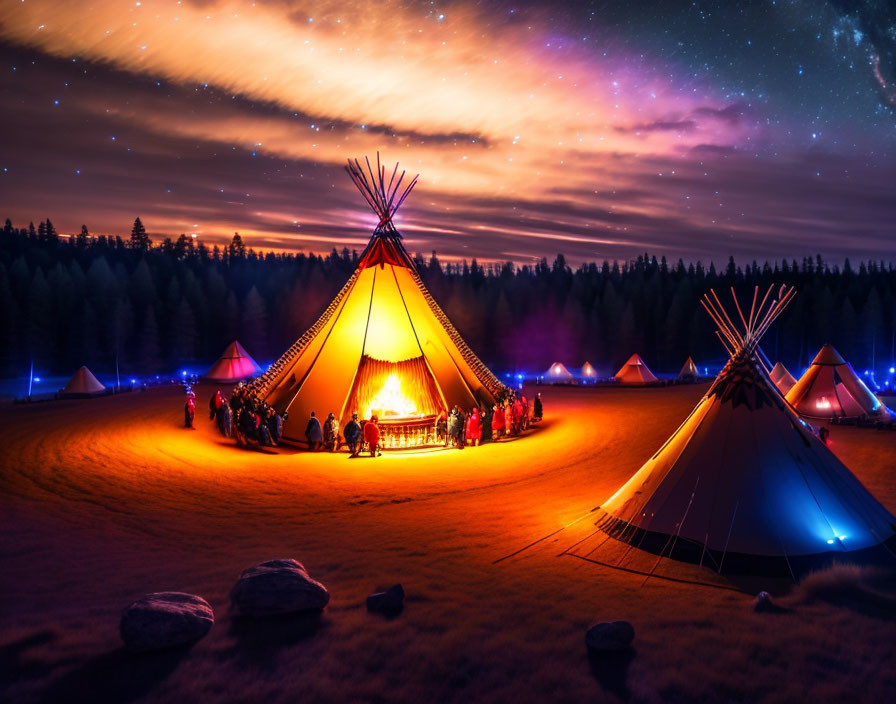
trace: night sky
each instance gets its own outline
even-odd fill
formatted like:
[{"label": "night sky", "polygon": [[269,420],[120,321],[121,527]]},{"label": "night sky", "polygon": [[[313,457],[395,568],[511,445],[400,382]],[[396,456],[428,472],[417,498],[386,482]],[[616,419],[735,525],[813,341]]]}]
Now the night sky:
[{"label": "night sky", "polygon": [[411,251],[453,258],[526,261],[563,252],[571,262],[630,257],[642,251],[688,260],[794,258],[820,253],[827,258],[896,258],[896,0],[885,1],[705,2],[498,3],[251,2],[166,0],[67,2],[50,0],[0,0],[0,215],[20,227],[50,217],[62,233],[128,234],[138,214],[154,238],[192,232],[208,244],[225,242],[238,230],[252,247],[326,252],[335,247],[362,248],[375,221],[341,167],[346,158],[376,154],[422,177],[396,221]]}]

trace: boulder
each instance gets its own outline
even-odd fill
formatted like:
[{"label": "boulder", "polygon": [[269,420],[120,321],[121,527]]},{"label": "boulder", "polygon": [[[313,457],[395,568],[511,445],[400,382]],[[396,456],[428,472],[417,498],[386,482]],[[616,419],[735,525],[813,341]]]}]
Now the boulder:
[{"label": "boulder", "polygon": [[203,599],[194,595],[177,592],[162,592],[149,594],[127,607],[122,614],[120,625],[120,634],[126,648],[133,652],[144,652],[167,649],[199,640],[208,633],[214,622],[214,615],[211,606]]},{"label": "boulder", "polygon": [[244,570],[231,591],[231,601],[239,613],[248,616],[263,616],[324,609],[329,600],[329,592],[323,585],[310,577],[301,563],[291,559],[280,559],[261,563]]},{"label": "boulder", "polygon": [[633,626],[628,621],[616,621],[599,623],[589,628],[586,633],[585,640],[587,648],[592,651],[620,651],[628,649],[632,644],[635,634]]},{"label": "boulder", "polygon": [[384,591],[371,594],[367,597],[366,604],[369,611],[387,614],[395,614],[402,611],[405,594],[401,584],[397,584]]}]

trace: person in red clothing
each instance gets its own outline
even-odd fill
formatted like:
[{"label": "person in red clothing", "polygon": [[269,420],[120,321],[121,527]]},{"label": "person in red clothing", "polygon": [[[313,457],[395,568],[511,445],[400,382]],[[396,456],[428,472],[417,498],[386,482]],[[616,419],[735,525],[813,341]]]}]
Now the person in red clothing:
[{"label": "person in red clothing", "polygon": [[513,404],[512,400],[506,400],[503,411],[504,413],[505,435],[509,435],[514,431],[513,418]]},{"label": "person in red clothing", "polygon": [[377,424],[378,422],[378,416],[373,414],[371,418],[364,426],[364,437],[369,449],[371,457],[380,456],[379,448],[380,432]]},{"label": "person in red clothing", "polygon": [[522,431],[523,415],[523,404],[518,396],[514,399],[512,407],[513,429],[514,434],[518,434]]},{"label": "person in red clothing", "polygon": [[467,419],[466,434],[467,443],[473,446],[477,446],[481,440],[482,432],[481,419],[478,407],[473,407]]},{"label": "person in red clothing", "polygon": [[504,409],[500,403],[494,405],[492,426],[495,439],[499,439],[505,435],[505,420]]},{"label": "person in red clothing", "polygon": [[185,420],[185,427],[193,429],[193,423],[195,415],[195,410],[196,406],[195,399],[195,395],[191,390],[187,397],[184,408]]}]

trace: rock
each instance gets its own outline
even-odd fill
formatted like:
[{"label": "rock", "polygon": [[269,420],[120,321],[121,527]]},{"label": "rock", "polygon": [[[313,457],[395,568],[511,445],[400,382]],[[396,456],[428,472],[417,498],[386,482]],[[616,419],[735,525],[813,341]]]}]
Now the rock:
[{"label": "rock", "polygon": [[604,651],[620,651],[628,649],[632,644],[635,634],[633,626],[626,621],[598,623],[587,630],[585,638],[586,644],[589,650]]},{"label": "rock", "polygon": [[329,592],[323,585],[310,577],[301,563],[291,559],[279,559],[258,564],[243,571],[231,592],[231,602],[241,614],[248,616],[262,616],[323,609],[329,601]]},{"label": "rock", "polygon": [[766,591],[760,591],[757,595],[753,603],[753,611],[760,613],[783,613],[789,610],[775,603],[772,599],[770,594]]},{"label": "rock", "polygon": [[120,634],[126,648],[133,652],[143,652],[166,649],[200,640],[208,633],[214,622],[214,615],[211,606],[202,598],[189,594],[177,592],[162,592],[149,594],[127,607],[122,614],[120,625]]},{"label": "rock", "polygon": [[387,614],[395,614],[402,611],[405,594],[401,584],[397,584],[384,591],[371,594],[367,597],[366,604],[369,611]]}]

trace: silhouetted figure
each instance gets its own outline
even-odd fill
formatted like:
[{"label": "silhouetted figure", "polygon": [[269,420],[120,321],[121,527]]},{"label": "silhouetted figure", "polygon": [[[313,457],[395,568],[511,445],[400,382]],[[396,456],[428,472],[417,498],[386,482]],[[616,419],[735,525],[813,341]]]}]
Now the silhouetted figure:
[{"label": "silhouetted figure", "polygon": [[268,411],[267,423],[273,444],[278,445],[282,438],[283,419],[272,406]]},{"label": "silhouetted figure", "polygon": [[311,451],[316,451],[321,444],[323,439],[322,426],[312,410],[306,429],[305,434]]},{"label": "silhouetted figure", "polygon": [[184,407],[184,412],[185,416],[184,420],[186,428],[193,428],[193,423],[195,415],[195,395],[191,391],[187,397]]},{"label": "silhouetted figure", "polygon": [[332,452],[336,450],[338,446],[339,428],[339,422],[335,417],[334,413],[330,412],[324,424],[323,431],[323,442],[325,449]]},{"label": "silhouetted figure", "polygon": [[361,441],[362,433],[361,425],[358,421],[358,414],[353,412],[351,420],[347,424],[344,430],[344,437],[349,448],[351,457],[358,457],[359,445]]},{"label": "silhouetted figure", "polygon": [[221,407],[218,411],[217,417],[219,430],[224,437],[231,437],[232,433],[232,413],[228,403],[222,403]]},{"label": "silhouetted figure", "polygon": [[540,421],[543,417],[543,406],[541,397],[541,393],[537,393],[533,405],[533,419]]}]

